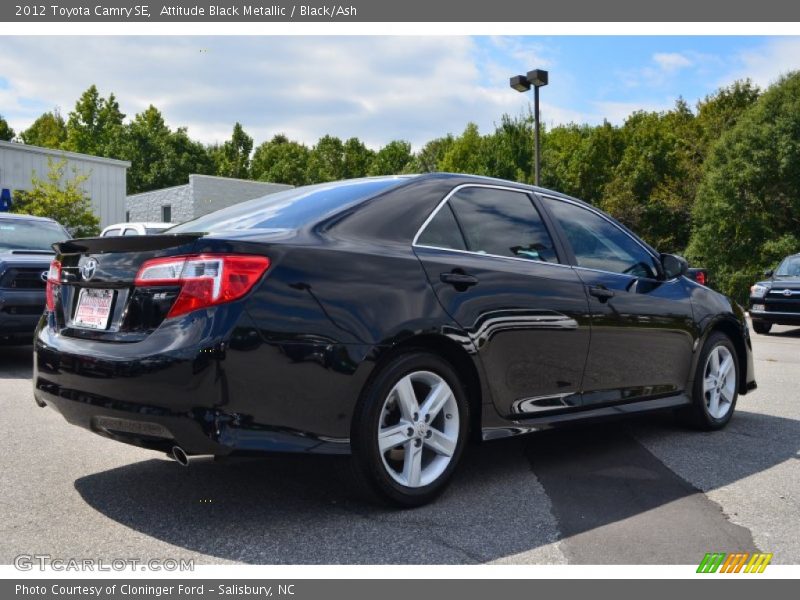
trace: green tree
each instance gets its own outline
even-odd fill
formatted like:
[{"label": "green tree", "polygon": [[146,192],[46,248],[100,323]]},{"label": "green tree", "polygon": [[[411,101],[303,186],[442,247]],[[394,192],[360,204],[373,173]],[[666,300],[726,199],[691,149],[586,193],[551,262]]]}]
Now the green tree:
[{"label": "green tree", "polygon": [[691,211],[696,189],[697,171],[691,144],[685,143],[691,136],[695,117],[684,101],[679,100],[673,110],[662,113],[636,112],[623,125],[625,148],[611,179],[605,187],[602,207],[637,232],[652,245],[666,252],[682,252],[689,240]]},{"label": "green tree", "polygon": [[231,138],[219,146],[212,146],[209,152],[213,159],[216,166],[216,174],[220,176],[244,179],[250,178],[250,158],[253,147],[253,138],[246,133],[240,123],[236,122],[233,129]]},{"label": "green tree", "polygon": [[32,179],[32,190],[17,193],[13,207],[14,212],[47,217],[54,219],[63,225],[76,237],[87,237],[99,234],[99,221],[93,212],[90,199],[84,190],[84,185],[90,176],[73,172],[71,178],[66,175],[66,160],[57,161],[48,159],[48,175],[43,180],[34,172]]},{"label": "green tree", "polygon": [[478,126],[474,123],[469,123],[462,134],[455,139],[440,161],[440,167],[442,171],[458,173],[469,173],[479,175],[490,175],[486,157],[486,146],[484,138],[479,133]]},{"label": "green tree", "polygon": [[197,173],[205,174],[214,172],[214,164],[203,145],[190,139],[185,129],[171,130],[165,122],[160,111],[151,105],[144,111],[136,115],[126,127],[124,158],[131,161],[131,167],[128,171],[128,193],[137,193],[186,183],[190,174]]},{"label": "green tree", "polygon": [[423,173],[434,172],[442,170],[441,164],[444,156],[454,143],[455,138],[449,133],[447,136],[435,139],[428,142],[414,156],[411,162],[408,166],[407,171],[411,173]]},{"label": "green tree", "polygon": [[694,207],[692,236],[688,256],[711,268],[721,289],[741,302],[746,300],[748,287],[764,268],[772,266],[786,254],[800,251],[800,72],[792,72],[766,90],[754,104],[739,117],[735,125],[721,136],[713,146],[705,163]]},{"label": "green tree", "polygon": [[263,143],[257,147],[254,153],[251,165],[251,174],[253,178],[262,181],[300,186],[306,184],[306,174],[309,158],[309,150],[305,145],[289,140],[284,134],[277,134],[269,141]]},{"label": "green tree", "polygon": [[390,142],[376,153],[369,167],[369,175],[389,175],[402,174],[412,159],[410,142],[396,140]]},{"label": "green tree", "polygon": [[697,104],[697,122],[702,146],[699,151],[704,159],[711,147],[719,138],[721,134],[734,126],[742,114],[756,102],[760,95],[760,89],[748,79],[735,82],[729,86],[718,89],[715,93],[707,96]]},{"label": "green tree", "polygon": [[49,148],[62,148],[67,138],[67,129],[65,120],[57,109],[53,111],[47,112],[38,117],[29,128],[21,132],[20,137],[25,144]]},{"label": "green tree", "polygon": [[5,141],[11,141],[15,136],[15,132],[0,113],[0,140]]},{"label": "green tree", "polygon": [[343,152],[343,178],[356,178],[366,176],[374,159],[375,154],[372,150],[368,149],[362,141],[355,137],[351,137],[344,143]]},{"label": "green tree", "polygon": [[344,153],[344,145],[339,137],[326,135],[319,139],[310,153],[307,171],[307,179],[309,183],[317,183],[340,180],[344,177],[345,170]]},{"label": "green tree", "polygon": [[64,149],[76,152],[105,157],[120,158],[124,152],[125,142],[124,137],[125,129],[123,124],[125,116],[121,111],[118,103],[113,93],[107,98],[101,97],[96,86],[92,84],[82,95],[69,115],[67,123],[67,133],[66,140],[63,145]]}]

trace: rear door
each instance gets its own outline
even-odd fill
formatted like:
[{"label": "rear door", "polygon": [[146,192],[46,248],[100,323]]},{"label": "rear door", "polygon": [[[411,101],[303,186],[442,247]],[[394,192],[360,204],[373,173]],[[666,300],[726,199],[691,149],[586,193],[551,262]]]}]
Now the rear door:
[{"label": "rear door", "polygon": [[553,410],[571,410],[580,407],[580,385],[589,344],[588,304],[582,282],[572,268],[562,263],[558,247],[530,194],[511,188],[470,184],[454,189],[423,226],[415,239],[415,250],[443,307],[470,336],[484,366],[497,410],[502,416],[519,418]]},{"label": "rear door", "polygon": [[544,197],[544,205],[562,232],[577,273],[586,286],[592,318],[591,344],[583,382],[583,402],[585,406],[619,403],[676,394],[683,391],[689,376],[694,340],[694,321],[690,298],[684,279],[662,280],[657,257],[638,240],[606,216],[583,205],[562,199]]}]

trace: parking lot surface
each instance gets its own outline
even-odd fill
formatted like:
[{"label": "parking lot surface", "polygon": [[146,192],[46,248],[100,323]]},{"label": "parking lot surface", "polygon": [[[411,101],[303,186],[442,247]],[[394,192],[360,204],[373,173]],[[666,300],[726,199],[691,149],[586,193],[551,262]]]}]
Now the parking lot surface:
[{"label": "parking lot surface", "polygon": [[685,429],[668,414],[577,427],[470,447],[452,485],[436,503],[416,510],[394,511],[366,504],[353,497],[339,476],[339,457],[277,456],[263,459],[197,460],[187,470],[158,454],[113,442],[67,424],[55,411],[36,408],[31,395],[30,348],[0,348],[0,455],[0,563],[10,564],[16,555],[45,553],[59,558],[194,558],[197,563],[400,563],[697,564],[706,552],[760,551],[774,553],[773,563],[800,565],[800,328],[775,327],[771,336],[753,335],[758,390],[739,400],[735,417],[723,432],[705,433]]}]

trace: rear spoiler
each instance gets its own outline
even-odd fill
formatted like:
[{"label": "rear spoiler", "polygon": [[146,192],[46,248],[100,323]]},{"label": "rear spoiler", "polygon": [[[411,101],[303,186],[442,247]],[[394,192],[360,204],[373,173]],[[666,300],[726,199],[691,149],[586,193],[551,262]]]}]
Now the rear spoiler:
[{"label": "rear spoiler", "polygon": [[183,233],[179,234],[170,234],[81,238],[69,240],[51,245],[57,254],[72,254],[118,252],[156,251],[191,243],[204,235],[203,233]]}]

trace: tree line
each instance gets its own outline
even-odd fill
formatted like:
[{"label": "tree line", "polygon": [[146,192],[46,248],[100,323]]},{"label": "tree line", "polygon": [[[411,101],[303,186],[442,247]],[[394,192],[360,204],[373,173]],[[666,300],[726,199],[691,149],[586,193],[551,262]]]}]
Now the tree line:
[{"label": "tree line", "polygon": [[[691,106],[680,97],[668,111],[635,111],[620,125],[566,124],[545,128],[542,137],[542,185],[578,197],[614,215],[660,251],[685,253],[693,263],[710,268],[720,289],[742,301],[752,280],[787,253],[800,251],[800,73],[791,73],[763,91],[746,79],[721,88]],[[104,98],[94,84],[82,94],[65,120],[57,111],[47,112],[17,135],[0,116],[0,139],[16,139],[23,143],[129,160],[128,190],[131,194],[185,183],[192,172],[299,185],[373,175],[443,171],[473,173],[531,183],[533,176],[533,115],[503,115],[492,131],[483,133],[471,122],[462,132],[430,140],[414,153],[408,141],[394,140],[374,151],[355,136],[345,140],[325,134],[312,147],[278,134],[257,146],[239,122],[234,125],[229,140],[208,146],[190,138],[185,128],[170,129],[158,108],[151,106],[127,121],[113,93]]]}]

